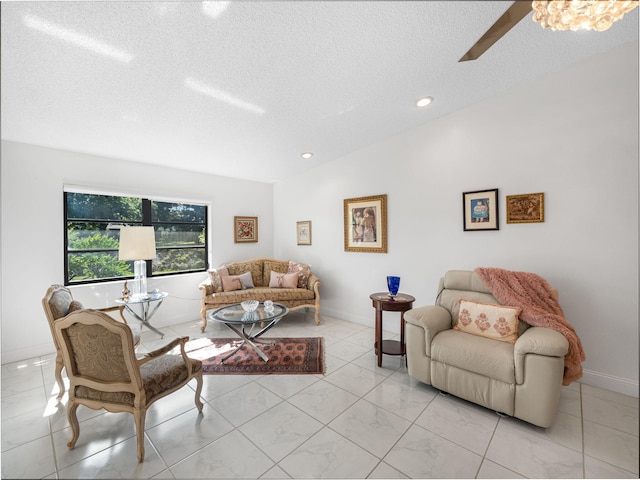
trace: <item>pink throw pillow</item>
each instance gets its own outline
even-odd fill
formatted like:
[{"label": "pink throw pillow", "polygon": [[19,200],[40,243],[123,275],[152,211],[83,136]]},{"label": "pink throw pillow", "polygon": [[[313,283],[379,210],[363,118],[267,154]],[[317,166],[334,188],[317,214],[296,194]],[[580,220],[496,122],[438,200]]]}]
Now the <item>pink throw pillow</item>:
[{"label": "pink throw pillow", "polygon": [[298,273],[278,273],[271,270],[271,275],[269,285],[270,288],[297,288],[298,282]]},{"label": "pink throw pillow", "polygon": [[227,276],[220,276],[224,292],[231,291],[242,290],[243,286],[241,279],[237,276]]}]

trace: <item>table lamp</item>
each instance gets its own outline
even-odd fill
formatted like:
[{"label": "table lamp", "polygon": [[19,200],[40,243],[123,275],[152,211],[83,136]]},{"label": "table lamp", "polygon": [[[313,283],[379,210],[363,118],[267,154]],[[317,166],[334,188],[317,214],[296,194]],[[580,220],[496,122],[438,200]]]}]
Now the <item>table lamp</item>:
[{"label": "table lamp", "polygon": [[134,279],[131,290],[132,297],[138,297],[147,295],[146,260],[151,260],[156,258],[155,234],[153,226],[125,226],[120,229],[119,252],[119,260],[134,260]]}]

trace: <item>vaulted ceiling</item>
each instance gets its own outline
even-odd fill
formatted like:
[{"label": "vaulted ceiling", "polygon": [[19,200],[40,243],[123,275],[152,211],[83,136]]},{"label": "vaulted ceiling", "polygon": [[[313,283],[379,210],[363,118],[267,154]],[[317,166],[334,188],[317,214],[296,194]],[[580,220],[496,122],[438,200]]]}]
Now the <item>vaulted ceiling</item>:
[{"label": "vaulted ceiling", "polygon": [[[228,2],[78,1],[15,2],[1,3],[2,139],[227,176],[271,182],[334,160],[388,136],[392,136],[612,48],[623,43],[638,42],[638,8],[605,32],[555,32],[543,29],[528,16],[476,61],[457,63],[460,58],[512,3],[503,1],[234,1]],[[435,98],[429,108],[416,108],[416,99],[426,96]],[[302,152],[314,152],[310,159],[301,158]]]}]

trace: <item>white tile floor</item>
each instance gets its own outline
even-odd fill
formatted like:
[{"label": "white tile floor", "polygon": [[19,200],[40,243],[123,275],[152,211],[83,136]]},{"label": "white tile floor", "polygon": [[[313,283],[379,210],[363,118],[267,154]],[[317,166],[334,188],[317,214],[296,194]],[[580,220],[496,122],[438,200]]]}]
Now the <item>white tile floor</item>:
[{"label": "white tile floor", "polygon": [[[639,478],[638,399],[579,384],[564,388],[555,426],[546,430],[489,411],[409,379],[400,357],[384,356],[383,367],[378,369],[372,348],[374,329],[338,319],[323,317],[321,326],[316,326],[311,313],[293,312],[269,332],[272,336],[325,336],[327,375],[205,376],[203,395],[206,404],[202,416],[196,411],[191,385],[155,403],[147,414],[144,464],[136,463],[134,421],[130,414],[111,414],[80,407],[81,434],[74,451],[65,446],[70,436],[64,404],[55,405],[54,355],[2,365],[2,478],[430,478]],[[197,321],[164,328],[166,341],[177,336],[234,336],[223,325],[210,325],[202,335]],[[140,351],[149,351],[167,342],[145,330]]]}]

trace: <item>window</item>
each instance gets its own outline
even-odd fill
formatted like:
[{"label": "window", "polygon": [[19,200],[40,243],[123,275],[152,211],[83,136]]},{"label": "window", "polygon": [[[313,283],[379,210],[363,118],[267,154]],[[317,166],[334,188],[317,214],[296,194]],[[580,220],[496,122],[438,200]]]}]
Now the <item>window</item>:
[{"label": "window", "polygon": [[199,271],[205,271],[207,255],[206,224],[207,213],[206,206],[187,204],[150,201],[151,223],[154,227],[156,238],[157,259],[152,261],[152,275]]},{"label": "window", "polygon": [[147,277],[205,271],[207,262],[207,206],[177,202],[159,201],[143,198],[72,192],[64,192],[65,225],[65,285],[71,285],[129,278],[133,278],[133,261],[118,261],[119,230],[122,225],[152,225],[155,232],[157,258],[147,262]]}]

